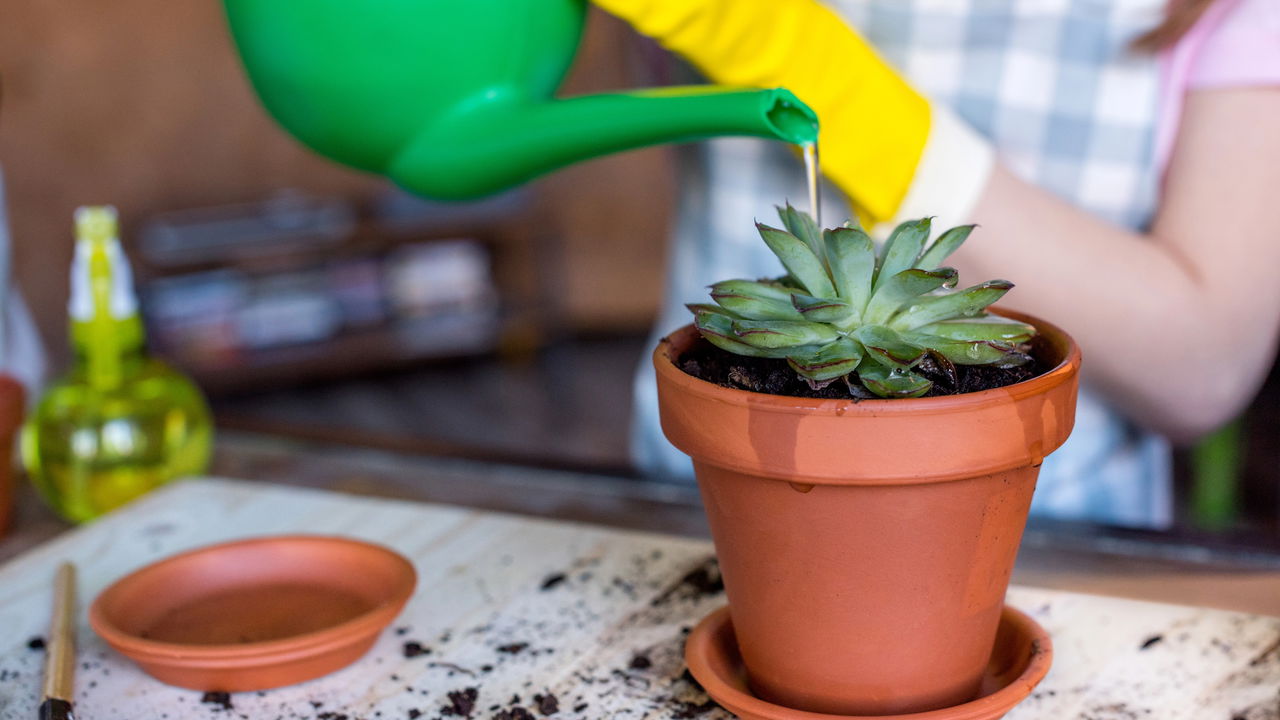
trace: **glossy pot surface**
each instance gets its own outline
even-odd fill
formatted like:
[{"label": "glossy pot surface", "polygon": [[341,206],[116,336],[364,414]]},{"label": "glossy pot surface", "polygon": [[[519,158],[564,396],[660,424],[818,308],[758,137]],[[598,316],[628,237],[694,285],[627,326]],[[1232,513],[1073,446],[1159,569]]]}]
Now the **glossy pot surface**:
[{"label": "glossy pot surface", "polygon": [[1018,317],[1036,325],[1053,370],[1008,387],[955,396],[901,400],[821,400],[759,394],[721,387],[685,374],[672,362],[698,338],[691,325],[666,338],[654,352],[663,430],[675,446],[692,456],[726,586],[735,632],[753,689],[761,698],[797,709],[838,714],[876,715],[925,711],[973,699],[992,650],[1004,598],[1042,460],[1065,441],[1073,425],[1080,353],[1065,332],[1036,318]]}]

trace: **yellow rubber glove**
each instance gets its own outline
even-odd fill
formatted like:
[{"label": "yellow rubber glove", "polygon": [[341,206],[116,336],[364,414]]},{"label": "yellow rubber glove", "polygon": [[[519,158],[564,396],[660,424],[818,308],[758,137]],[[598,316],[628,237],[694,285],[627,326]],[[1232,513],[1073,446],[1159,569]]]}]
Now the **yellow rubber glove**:
[{"label": "yellow rubber glove", "polygon": [[[905,204],[913,206],[936,205],[945,200],[947,207],[925,207],[920,215],[962,215],[970,209],[990,168],[990,150],[971,130],[920,95],[833,11],[815,0],[593,0],[596,4],[689,61],[715,84],[788,88],[813,109],[819,117],[822,171],[845,193],[868,225],[891,220],[901,212],[919,170],[927,164],[936,169],[930,185],[938,188]],[[978,183],[957,201],[954,182]],[[927,145],[946,145],[946,152],[931,152],[933,160],[924,159]]]}]

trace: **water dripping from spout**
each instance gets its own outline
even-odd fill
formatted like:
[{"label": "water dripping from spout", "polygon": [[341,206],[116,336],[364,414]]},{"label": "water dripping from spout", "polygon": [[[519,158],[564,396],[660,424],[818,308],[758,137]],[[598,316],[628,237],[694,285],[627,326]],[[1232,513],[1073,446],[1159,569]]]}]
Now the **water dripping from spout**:
[{"label": "water dripping from spout", "polygon": [[819,159],[817,141],[802,144],[802,151],[805,168],[809,200],[809,209],[819,229],[823,227],[821,219],[821,211],[818,181],[819,175]]}]

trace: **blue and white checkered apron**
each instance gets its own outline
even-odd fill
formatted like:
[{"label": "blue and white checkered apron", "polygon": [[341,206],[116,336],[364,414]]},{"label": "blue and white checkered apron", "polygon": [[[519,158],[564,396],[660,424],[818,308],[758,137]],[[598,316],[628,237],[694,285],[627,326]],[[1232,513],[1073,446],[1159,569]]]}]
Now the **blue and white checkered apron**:
[{"label": "blue and white checkered apron", "polygon": [[[1001,161],[1014,173],[1107,220],[1129,228],[1146,229],[1156,209],[1159,173],[1153,153],[1160,77],[1156,57],[1130,52],[1129,41],[1159,22],[1165,0],[834,0],[831,4],[922,91],[949,106],[995,145]],[[805,203],[801,166],[789,147],[745,137],[710,141],[690,151],[686,161],[681,207],[671,254],[664,307],[653,340],[690,321],[684,302],[705,302],[707,285],[722,278],[776,276],[781,270],[747,220],[773,218],[773,205],[786,198]],[[1129,424],[1086,388],[1082,392],[1073,436],[1043,464],[1033,511],[1053,517],[1157,528],[1171,522],[1171,475],[1168,443]],[[656,475],[691,478],[690,462],[663,439],[659,426],[652,370],[646,361],[637,376],[633,452],[637,464]],[[849,215],[840,193],[828,189],[823,198],[826,224]]]}]

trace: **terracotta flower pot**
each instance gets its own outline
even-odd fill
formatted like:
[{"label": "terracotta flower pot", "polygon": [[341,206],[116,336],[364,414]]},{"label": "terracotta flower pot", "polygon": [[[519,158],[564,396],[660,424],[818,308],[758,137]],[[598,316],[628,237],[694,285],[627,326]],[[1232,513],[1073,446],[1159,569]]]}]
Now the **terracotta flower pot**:
[{"label": "terracotta flower pot", "polygon": [[947,707],[973,698],[991,651],[1041,461],[1064,442],[1073,426],[1080,352],[1064,331],[1038,319],[1006,313],[1037,326],[1052,371],[1008,387],[955,396],[899,400],[822,400],[761,394],[721,387],[686,374],[673,363],[699,336],[690,325],[664,339],[655,352],[662,429],[675,446],[692,457],[726,587],[733,624],[753,690],[760,698],[796,709],[837,714],[886,715]]},{"label": "terracotta flower pot", "polygon": [[0,374],[0,535],[4,534],[11,520],[15,495],[14,469],[12,454],[15,435],[23,420],[24,412],[24,390],[22,385],[11,376]]}]

